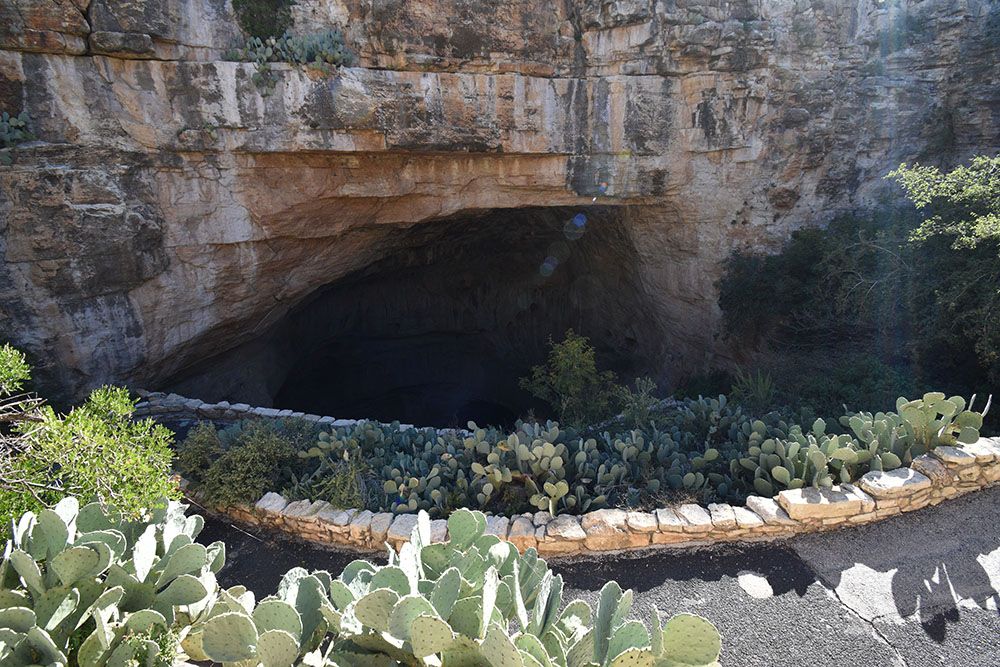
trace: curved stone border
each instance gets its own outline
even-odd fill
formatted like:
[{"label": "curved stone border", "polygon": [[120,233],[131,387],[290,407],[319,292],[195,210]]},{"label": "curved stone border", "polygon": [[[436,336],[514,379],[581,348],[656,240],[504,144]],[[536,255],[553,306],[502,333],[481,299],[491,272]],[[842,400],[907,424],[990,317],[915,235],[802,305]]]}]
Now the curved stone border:
[{"label": "curved stone border", "polygon": [[[192,420],[235,421],[247,419],[300,419],[313,422],[323,426],[338,427],[352,426],[362,421],[376,421],[372,420],[342,419],[285,409],[254,407],[244,403],[232,403],[225,401],[210,403],[172,393],[150,392],[141,389],[136,391],[142,400],[136,405],[135,417],[150,417],[163,421]],[[400,424],[400,428],[425,428],[407,424]],[[454,429],[459,433],[467,433],[462,429]],[[450,430],[432,427],[439,431]]]},{"label": "curved stone border", "polygon": [[[663,547],[691,547],[725,542],[771,540],[876,521],[938,503],[1000,482],[1000,438],[982,438],[975,443],[953,447],[941,446],[913,460],[910,467],[865,473],[855,484],[844,484],[827,489],[807,488],[781,491],[775,499],[749,495],[745,506],[684,504],[645,512],[606,508],[581,515],[551,516],[548,512],[527,513],[510,517],[487,515],[487,531],[513,543],[519,549],[536,548],[541,555],[549,557]],[[319,544],[363,551],[379,550],[387,543],[397,548],[408,539],[417,519],[415,514],[375,513],[369,510],[337,509],[324,501],[289,501],[277,493],[269,492],[253,506],[207,507],[194,491],[188,489],[188,496],[207,510],[241,524],[279,531],[292,537]],[[147,394],[136,413],[163,418],[167,416],[223,420],[248,418],[301,418],[333,426],[348,426],[357,421],[224,403],[208,404],[174,395]],[[440,519],[431,522],[433,540],[444,541],[447,535],[447,521]]]}]

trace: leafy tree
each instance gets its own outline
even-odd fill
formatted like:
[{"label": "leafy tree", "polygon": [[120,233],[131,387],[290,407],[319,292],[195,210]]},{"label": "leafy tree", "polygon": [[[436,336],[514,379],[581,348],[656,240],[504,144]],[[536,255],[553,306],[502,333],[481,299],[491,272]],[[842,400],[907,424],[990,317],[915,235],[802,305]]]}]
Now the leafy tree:
[{"label": "leafy tree", "polygon": [[[936,167],[902,165],[887,176],[901,185],[913,206],[879,210],[865,216],[847,216],[836,219],[827,228],[796,231],[782,252],[773,255],[733,254],[719,286],[726,333],[745,346],[774,352],[765,366],[775,380],[779,395],[818,409],[838,403],[838,396],[864,404],[878,404],[880,395],[906,393],[930,386],[967,395],[1000,384],[1000,157],[975,157],[970,164],[944,173]],[[836,368],[827,368],[829,358],[838,361]]]},{"label": "leafy tree", "polygon": [[610,371],[597,371],[595,351],[588,339],[568,329],[563,341],[556,343],[550,338],[549,342],[551,350],[546,364],[533,367],[530,376],[521,378],[520,385],[534,396],[550,404],[557,413],[559,421],[576,426],[598,423],[614,415],[620,401],[620,391],[616,383],[616,375]]},{"label": "leafy tree", "polygon": [[170,480],[172,432],[150,420],[133,420],[134,402],[124,388],[104,387],[94,391],[86,401],[65,415],[58,414],[38,397],[20,392],[30,377],[30,370],[23,354],[8,345],[0,347],[0,513],[5,518],[53,504],[70,495],[114,505],[127,516],[137,518],[161,503],[163,497],[177,497],[176,485]]},{"label": "leafy tree", "polygon": [[969,166],[961,166],[944,174],[935,166],[903,165],[886,176],[896,181],[905,189],[908,199],[920,210],[926,214],[926,218],[910,237],[917,242],[942,235],[952,240],[954,249],[974,248],[983,243],[1000,241],[1000,155],[992,158],[984,156],[974,157]]},{"label": "leafy tree", "polygon": [[925,298],[915,300],[912,310],[914,317],[928,312],[919,303],[932,293],[935,307],[929,312],[933,317],[915,320],[923,325],[918,353],[924,365],[939,363],[937,356],[943,348],[961,356],[962,349],[955,350],[955,343],[968,344],[975,352],[974,358],[992,384],[1000,383],[1000,155],[992,158],[978,156],[968,165],[943,173],[934,167],[902,165],[888,175],[902,185],[911,201],[925,217],[909,238],[921,261],[914,267],[916,284],[925,286],[916,296]]}]

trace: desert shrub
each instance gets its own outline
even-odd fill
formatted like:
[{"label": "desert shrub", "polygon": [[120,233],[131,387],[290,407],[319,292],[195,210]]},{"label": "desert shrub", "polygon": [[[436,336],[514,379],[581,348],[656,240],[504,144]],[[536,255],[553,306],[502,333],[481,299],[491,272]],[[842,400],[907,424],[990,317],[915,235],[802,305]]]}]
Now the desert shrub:
[{"label": "desert shrub", "polygon": [[[297,450],[292,440],[281,432],[281,425],[267,420],[250,420],[240,424],[238,431],[234,436],[232,431],[222,433],[229,437],[218,437],[223,452],[206,468],[193,471],[195,476],[200,474],[202,490],[210,501],[225,504],[256,501],[267,491],[280,487],[291,477],[291,467],[296,458]],[[201,453],[211,448],[212,443],[205,430],[198,429],[188,437],[194,436],[190,457],[192,461],[197,458],[202,464]],[[188,439],[179,448],[187,461]]]},{"label": "desert shrub", "polygon": [[358,446],[345,448],[339,457],[328,456],[332,446],[329,433],[320,432],[317,439],[307,448],[300,448],[298,455],[303,464],[298,473],[293,473],[291,482],[282,490],[285,496],[293,500],[309,499],[326,501],[336,508],[356,508],[368,506],[377,495],[376,482],[370,472],[369,466]]},{"label": "desert shrub", "polygon": [[596,353],[586,337],[577,334],[570,328],[562,341],[556,342],[549,338],[550,351],[546,365],[533,366],[530,376],[521,379],[521,387],[551,406],[561,422],[576,426],[600,423],[615,415],[619,406],[620,390],[616,384],[615,374],[610,371],[598,371],[596,363]]},{"label": "desert shrub", "polygon": [[[927,295],[932,295],[936,307],[930,313],[934,317],[918,319],[918,360],[927,368],[933,368],[932,360],[942,349],[955,350],[957,364],[945,364],[944,372],[971,360],[981,369],[978,374],[993,384],[1000,383],[1000,155],[993,157],[977,157],[969,164],[944,173],[934,167],[902,165],[888,176],[901,185],[922,216],[921,223],[909,234],[908,243],[915,247],[921,261],[917,268],[921,287],[920,298],[914,300],[912,312],[915,316],[923,315]],[[961,354],[963,346],[974,351],[974,361]]]},{"label": "desert shrub", "polygon": [[232,5],[238,22],[243,31],[251,37],[265,39],[282,35],[292,27],[291,8],[294,4],[294,0],[233,0]]},{"label": "desert shrub", "polygon": [[175,467],[190,481],[198,483],[203,481],[206,472],[223,453],[223,446],[217,430],[211,422],[200,422],[192,428],[178,447],[175,460]]},{"label": "desert shrub", "polygon": [[150,420],[133,420],[134,402],[125,389],[106,387],[94,391],[85,402],[64,415],[58,413],[36,396],[19,393],[30,378],[30,370],[23,355],[9,346],[0,347],[0,508],[7,517],[49,506],[70,494],[118,506],[123,513],[135,517],[150,509],[164,497],[176,495],[177,491],[168,477],[171,463],[171,432]]},{"label": "desert shrub", "polygon": [[765,373],[758,369],[754,372],[736,369],[734,376],[730,398],[755,413],[765,412],[775,406],[776,394],[775,385],[769,373]]},{"label": "desert shrub", "polygon": [[600,590],[596,611],[579,599],[563,605],[563,582],[531,548],[522,555],[509,543],[487,534],[484,514],[460,511],[448,520],[448,542],[431,544],[429,517],[421,513],[406,548],[391,551],[386,567],[359,560],[350,563],[336,579],[329,572],[293,568],[284,575],[276,593],[259,600],[242,585],[222,590],[215,577],[225,564],[225,544],[219,541],[206,546],[194,542],[204,524],[201,516],[184,517],[185,506],[172,502],[146,522],[130,522],[97,504],[81,507],[69,497],[51,510],[20,516],[0,567],[0,615],[5,623],[0,658],[3,665],[164,665],[198,663],[332,667],[350,665],[500,664],[512,667],[647,664],[716,666],[722,642],[715,626],[700,616],[680,613],[663,624],[654,609],[649,630],[641,622],[627,620],[634,595],[610,581]]},{"label": "desert shrub", "polygon": [[22,390],[30,378],[30,367],[24,354],[7,343],[0,347],[0,396],[8,397]]},{"label": "desert shrub", "polygon": [[663,403],[656,397],[657,385],[650,377],[636,378],[634,389],[624,386],[620,391],[621,416],[623,424],[630,428],[646,428],[652,423],[656,409]]}]

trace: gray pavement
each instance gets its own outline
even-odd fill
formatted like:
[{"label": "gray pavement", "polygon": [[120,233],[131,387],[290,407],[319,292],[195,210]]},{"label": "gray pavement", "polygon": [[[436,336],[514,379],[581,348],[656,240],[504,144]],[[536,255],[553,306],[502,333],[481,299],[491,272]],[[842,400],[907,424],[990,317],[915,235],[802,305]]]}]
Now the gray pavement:
[{"label": "gray pavement", "polygon": [[[873,525],[775,543],[723,547],[684,552],[664,551],[577,560],[552,564],[567,580],[567,598],[580,597],[593,601],[599,588],[610,578],[637,591],[633,615],[646,620],[655,605],[663,618],[680,611],[698,612],[712,620],[724,635],[722,663],[730,667],[767,667],[849,665],[853,667],[900,666],[997,667],[1000,663],[1000,487]],[[226,539],[230,562],[220,575],[224,584],[244,583],[261,595],[273,592],[280,574],[295,565],[337,572],[355,556],[292,543],[263,541],[211,520],[202,539]]]}]

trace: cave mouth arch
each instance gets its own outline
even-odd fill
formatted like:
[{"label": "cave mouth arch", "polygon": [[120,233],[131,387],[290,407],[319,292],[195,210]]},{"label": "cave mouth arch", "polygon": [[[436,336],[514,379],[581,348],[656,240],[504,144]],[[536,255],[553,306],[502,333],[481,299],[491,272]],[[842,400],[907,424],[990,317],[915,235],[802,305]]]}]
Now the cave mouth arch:
[{"label": "cave mouth arch", "polygon": [[658,376],[663,337],[639,278],[638,259],[625,222],[629,211],[621,206],[505,208],[471,212],[395,230],[383,256],[357,271],[317,289],[259,338],[217,357],[169,388],[205,399],[238,401],[343,418],[365,418],[435,426],[464,426],[467,421],[506,426],[533,410],[541,418],[547,411],[519,387],[519,379],[546,356],[549,337],[560,340],[570,327],[592,340],[600,367],[613,370],[625,381],[640,375]]}]

